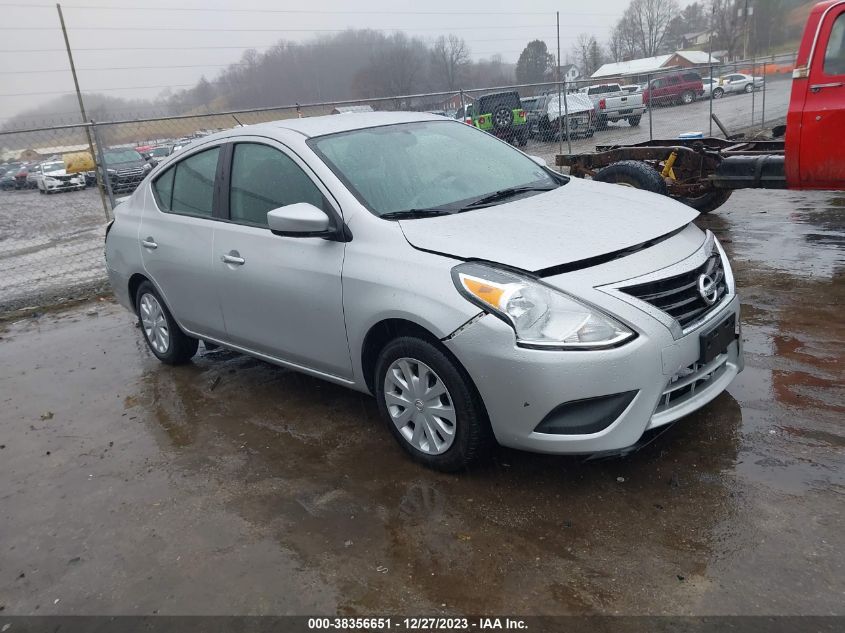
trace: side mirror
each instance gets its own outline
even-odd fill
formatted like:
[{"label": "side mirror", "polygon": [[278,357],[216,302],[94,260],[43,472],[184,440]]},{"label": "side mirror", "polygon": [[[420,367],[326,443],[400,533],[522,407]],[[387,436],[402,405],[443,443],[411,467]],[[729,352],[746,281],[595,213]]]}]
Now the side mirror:
[{"label": "side mirror", "polygon": [[331,223],[326,213],[309,203],[297,203],[273,209],[267,213],[268,224],[271,231],[280,235],[294,237],[323,237],[329,235],[331,228]]},{"label": "side mirror", "polygon": [[547,161],[543,158],[538,156],[532,155],[528,155],[529,158],[537,164],[541,166],[542,167],[548,167],[548,165]]}]

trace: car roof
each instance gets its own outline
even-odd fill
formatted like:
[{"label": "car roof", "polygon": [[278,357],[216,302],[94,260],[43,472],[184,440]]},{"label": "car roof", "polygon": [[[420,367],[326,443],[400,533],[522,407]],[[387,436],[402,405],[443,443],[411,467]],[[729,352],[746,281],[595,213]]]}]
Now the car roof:
[{"label": "car roof", "polygon": [[213,135],[214,138],[222,138],[257,132],[264,132],[270,134],[277,134],[280,129],[290,130],[308,137],[312,137],[388,125],[416,122],[449,120],[440,115],[428,113],[406,112],[369,112],[367,113],[348,113],[313,117],[285,119],[264,123],[236,128]]}]

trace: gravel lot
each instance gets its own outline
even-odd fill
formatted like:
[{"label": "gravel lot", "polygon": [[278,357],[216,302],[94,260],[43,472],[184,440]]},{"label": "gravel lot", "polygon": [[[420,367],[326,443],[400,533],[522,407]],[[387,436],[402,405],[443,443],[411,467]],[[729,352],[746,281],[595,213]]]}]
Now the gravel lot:
[{"label": "gravel lot", "polygon": [[718,234],[733,260],[742,297],[747,367],[726,393],[628,458],[593,462],[501,450],[493,465],[457,477],[434,473],[408,462],[380,421],[370,398],[229,352],[206,353],[180,369],[163,366],[149,354],[130,315],[107,300],[0,325],[0,535],[0,606],[5,614],[277,614],[292,613],[393,614],[845,614],[844,456],[842,362],[845,357],[844,288],[845,196],[745,190],[736,194],[719,213],[697,221]]},{"label": "gravel lot", "polygon": [[[89,189],[81,192],[69,192],[48,196],[39,195],[35,190],[0,192],[0,266],[4,272],[0,282],[0,313],[18,308],[56,304],[75,297],[90,297],[104,289],[105,273],[102,251],[105,217],[98,191]],[[655,108],[652,115],[655,137],[674,137],[683,132],[694,131],[709,132],[709,101],[701,101],[687,106]],[[761,121],[762,93],[751,95],[736,95],[713,101],[713,108],[730,130],[748,127],[753,119],[759,125]],[[573,152],[592,151],[596,144],[640,142],[649,138],[649,117],[644,117],[640,126],[634,129],[624,122],[613,124],[590,139],[580,139],[572,143]],[[771,81],[766,96],[766,121],[785,116],[789,98],[790,80]],[[560,145],[532,141],[526,149],[528,153],[543,156],[552,166]]]}]

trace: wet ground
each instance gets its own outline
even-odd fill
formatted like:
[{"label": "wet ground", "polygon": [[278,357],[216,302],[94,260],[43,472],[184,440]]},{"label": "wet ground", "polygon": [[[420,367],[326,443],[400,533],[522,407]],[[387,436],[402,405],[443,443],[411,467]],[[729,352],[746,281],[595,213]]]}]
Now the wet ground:
[{"label": "wet ground", "polygon": [[[102,254],[105,225],[105,214],[99,192],[93,188],[82,191],[74,191],[51,195],[39,195],[36,190],[0,192],[0,283],[0,313],[25,307],[60,304],[79,297],[90,297],[105,288],[105,271]],[[651,129],[655,137],[673,138],[682,132],[697,131],[710,133],[710,101],[704,100],[685,106],[658,107],[653,110],[651,118],[644,116],[639,127],[631,127],[625,122],[613,123],[588,139],[579,138],[572,143],[572,152],[593,151],[596,144],[633,143],[647,140]],[[763,121],[763,92],[733,95],[712,102],[713,109],[730,131],[746,128],[753,122],[759,127]],[[791,83],[788,79],[769,81],[766,93],[765,121],[769,122],[785,116]],[[558,143],[531,141],[524,150],[543,157],[554,166],[554,155],[562,149]],[[42,138],[33,138],[33,145],[37,147]],[[562,151],[569,151],[565,142]]]},{"label": "wet ground", "polygon": [[724,394],[628,458],[594,462],[501,450],[491,465],[457,476],[432,473],[408,461],[380,421],[371,398],[226,351],[204,352],[190,365],[176,369],[159,364],[147,350],[128,312],[105,300],[0,326],[0,608],[7,614],[109,614],[466,613],[569,614],[843,614],[845,601],[845,470],[845,392],[843,388],[845,199],[830,194],[737,192],[724,209],[698,222],[716,232],[733,258],[742,296],[747,368]]}]

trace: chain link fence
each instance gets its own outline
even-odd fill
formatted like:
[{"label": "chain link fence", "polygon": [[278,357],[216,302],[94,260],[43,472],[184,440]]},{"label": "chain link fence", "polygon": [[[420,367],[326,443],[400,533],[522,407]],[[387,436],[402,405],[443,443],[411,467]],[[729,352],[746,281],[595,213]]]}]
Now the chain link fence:
[{"label": "chain link fence", "polygon": [[[155,163],[204,136],[220,130],[283,119],[367,111],[407,111],[432,112],[465,121],[471,115],[476,124],[497,134],[496,123],[478,120],[495,113],[482,111],[498,102],[487,95],[516,91],[517,106],[510,116],[508,138],[528,154],[544,157],[551,166],[557,153],[593,152],[596,145],[630,144],[689,133],[721,136],[710,115],[714,113],[730,132],[749,131],[783,122],[789,102],[792,57],[782,57],[735,64],[671,70],[612,80],[624,85],[624,102],[611,101],[619,94],[596,91],[596,86],[608,81],[586,80],[561,83],[526,84],[378,98],[306,104],[246,110],[0,131],[0,294],[0,314],[31,307],[57,304],[107,291],[103,246],[105,228],[117,199],[133,191]],[[674,78],[693,72],[705,78],[705,93],[688,96],[673,85]],[[65,162],[81,155],[94,159],[87,170],[69,174]],[[751,83],[733,82],[732,75],[756,77]]]}]

